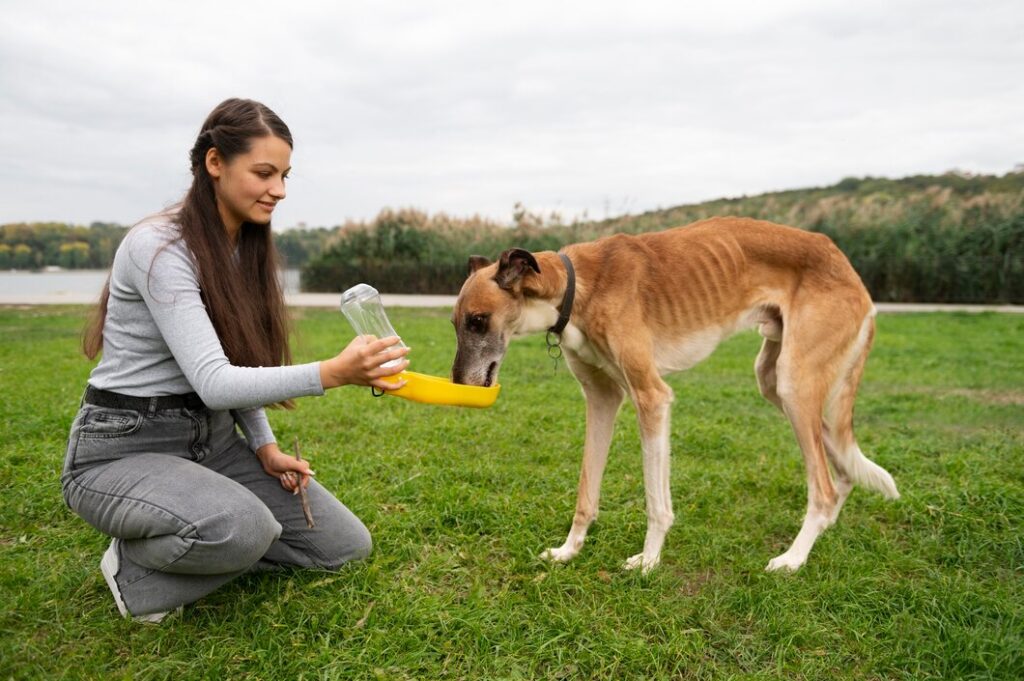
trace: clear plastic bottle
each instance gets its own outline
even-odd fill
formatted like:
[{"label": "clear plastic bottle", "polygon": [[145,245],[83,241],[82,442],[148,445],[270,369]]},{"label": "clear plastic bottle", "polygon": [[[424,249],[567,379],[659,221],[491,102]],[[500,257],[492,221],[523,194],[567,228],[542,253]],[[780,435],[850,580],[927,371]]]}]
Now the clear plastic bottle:
[{"label": "clear plastic bottle", "polygon": [[[368,284],[362,283],[354,286],[345,291],[342,295],[340,307],[341,311],[359,335],[371,335],[381,338],[398,335],[389,320],[385,311],[378,291]],[[386,367],[398,364],[403,360],[395,359],[380,365]],[[407,347],[400,339],[398,346]]]}]

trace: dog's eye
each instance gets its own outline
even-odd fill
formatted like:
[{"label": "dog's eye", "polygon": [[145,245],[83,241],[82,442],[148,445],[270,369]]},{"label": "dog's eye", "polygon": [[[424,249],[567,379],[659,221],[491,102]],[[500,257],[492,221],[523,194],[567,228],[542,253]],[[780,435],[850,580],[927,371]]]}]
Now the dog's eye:
[{"label": "dog's eye", "polygon": [[466,325],[469,330],[476,333],[485,333],[487,330],[489,315],[481,314],[476,314],[467,316]]}]

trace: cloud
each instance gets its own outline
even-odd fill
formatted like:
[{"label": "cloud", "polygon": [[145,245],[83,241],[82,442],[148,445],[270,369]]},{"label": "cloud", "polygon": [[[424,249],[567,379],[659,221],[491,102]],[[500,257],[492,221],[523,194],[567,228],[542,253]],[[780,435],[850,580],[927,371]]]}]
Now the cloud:
[{"label": "cloud", "polygon": [[0,220],[132,221],[179,198],[189,183],[186,154],[204,116],[227,96],[247,96],[266,102],[288,122],[297,141],[288,200],[279,208],[276,224],[333,225],[347,218],[370,218],[385,206],[414,206],[433,211],[507,218],[516,200],[534,209],[595,217],[730,195],[829,183],[848,175],[898,175],[958,168],[1002,173],[1024,159],[1024,89],[1016,72],[1024,56],[1024,9],[1016,2],[988,2],[984,11],[955,2],[725,2],[706,7],[673,2],[518,3],[498,6],[459,2],[395,3],[148,3],[54,4],[8,1],[0,34],[0,148],[2,152]]}]

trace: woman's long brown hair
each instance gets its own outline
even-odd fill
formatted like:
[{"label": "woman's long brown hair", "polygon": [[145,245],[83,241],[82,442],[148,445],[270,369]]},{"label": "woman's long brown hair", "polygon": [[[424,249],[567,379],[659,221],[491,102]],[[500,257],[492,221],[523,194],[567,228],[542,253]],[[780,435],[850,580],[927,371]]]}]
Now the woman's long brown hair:
[{"label": "woman's long brown hair", "polygon": [[[224,162],[249,151],[253,138],[273,135],[293,146],[292,134],[282,120],[264,104],[246,99],[228,99],[216,107],[207,118],[190,153],[193,182],[173,219],[181,226],[181,236],[196,262],[201,296],[229,361],[234,365],[252,367],[285,365],[292,361],[288,343],[288,325],[283,293],[278,275],[278,256],[273,242],[270,224],[243,223],[239,233],[236,256],[217,207],[213,181],[206,168],[205,159],[209,148],[216,148]],[[109,280],[83,336],[83,352],[93,360],[102,349],[104,327],[109,297]],[[290,400],[282,406],[292,406]]]}]

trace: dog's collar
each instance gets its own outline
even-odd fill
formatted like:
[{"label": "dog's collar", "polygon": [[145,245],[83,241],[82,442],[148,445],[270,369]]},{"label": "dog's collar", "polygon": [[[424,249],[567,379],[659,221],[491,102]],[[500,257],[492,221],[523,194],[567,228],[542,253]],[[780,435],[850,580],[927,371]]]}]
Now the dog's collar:
[{"label": "dog's collar", "polygon": [[558,254],[566,269],[567,277],[567,286],[560,309],[559,317],[557,321],[548,331],[560,336],[568,323],[572,310],[575,294],[575,273],[574,268],[569,258],[563,252]]}]

